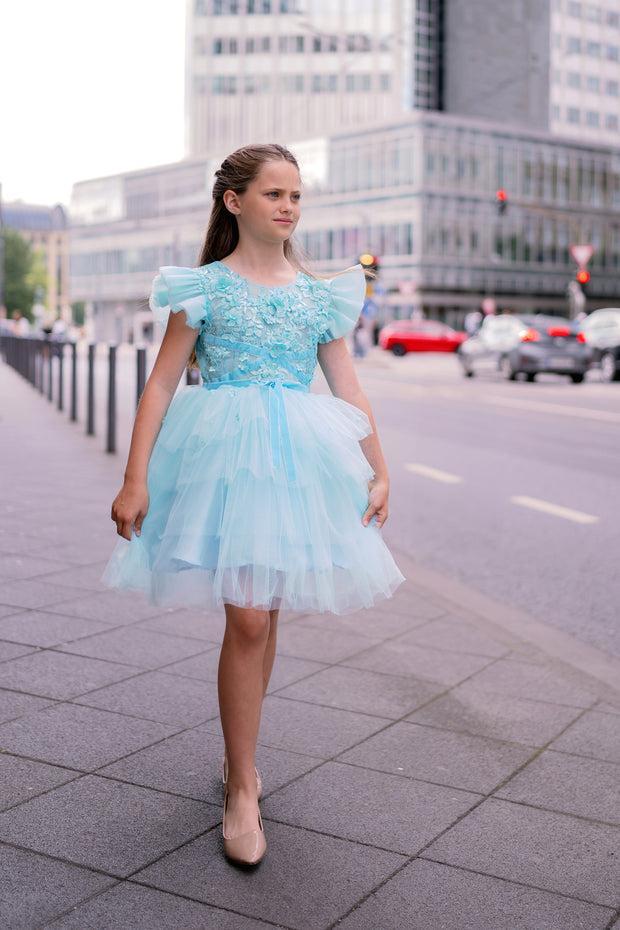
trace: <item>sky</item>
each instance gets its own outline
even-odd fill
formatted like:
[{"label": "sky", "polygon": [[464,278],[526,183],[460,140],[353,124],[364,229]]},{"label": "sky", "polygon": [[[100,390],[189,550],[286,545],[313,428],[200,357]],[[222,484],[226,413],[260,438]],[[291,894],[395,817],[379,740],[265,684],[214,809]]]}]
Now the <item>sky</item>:
[{"label": "sky", "polygon": [[16,0],[2,4],[0,15],[0,179],[3,201],[21,200],[39,204],[68,203],[73,182],[176,161],[184,156],[183,96],[185,0],[108,0],[98,3],[87,0]]}]

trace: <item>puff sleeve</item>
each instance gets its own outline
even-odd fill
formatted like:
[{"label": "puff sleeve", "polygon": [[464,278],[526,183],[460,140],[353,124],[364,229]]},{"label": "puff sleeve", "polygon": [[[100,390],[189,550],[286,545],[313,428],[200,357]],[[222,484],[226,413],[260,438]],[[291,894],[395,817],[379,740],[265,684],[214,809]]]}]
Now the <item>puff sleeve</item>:
[{"label": "puff sleeve", "polygon": [[165,326],[170,312],[177,313],[181,310],[185,311],[187,325],[191,328],[198,329],[207,316],[208,308],[203,279],[197,269],[172,266],[165,266],[160,268],[159,273],[154,279],[149,300],[149,306],[158,322]]},{"label": "puff sleeve", "polygon": [[318,339],[319,343],[326,343],[334,340],[350,332],[358,321],[364,302],[366,290],[366,282],[362,266],[358,264],[348,269],[341,274],[325,282],[330,295],[329,315],[327,327]]}]

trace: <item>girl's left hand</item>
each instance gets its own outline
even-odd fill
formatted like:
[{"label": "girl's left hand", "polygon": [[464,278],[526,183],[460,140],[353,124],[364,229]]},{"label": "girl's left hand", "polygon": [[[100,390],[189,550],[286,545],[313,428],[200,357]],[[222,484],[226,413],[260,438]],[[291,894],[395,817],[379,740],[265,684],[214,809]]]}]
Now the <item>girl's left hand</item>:
[{"label": "girl's left hand", "polygon": [[362,524],[367,527],[371,519],[375,516],[375,522],[378,528],[382,527],[386,520],[388,515],[388,505],[389,483],[388,479],[381,479],[376,477],[369,482],[369,501],[368,506],[362,518]]}]

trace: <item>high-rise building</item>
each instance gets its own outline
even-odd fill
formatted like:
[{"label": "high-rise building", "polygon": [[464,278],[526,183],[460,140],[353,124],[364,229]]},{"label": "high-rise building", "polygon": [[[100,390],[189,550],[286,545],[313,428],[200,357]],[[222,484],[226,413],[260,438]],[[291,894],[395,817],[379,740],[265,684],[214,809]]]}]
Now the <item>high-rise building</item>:
[{"label": "high-rise building", "polygon": [[399,118],[414,109],[437,110],[597,142],[620,145],[620,0],[590,3],[573,0],[435,0],[187,0],[186,99],[187,152],[194,157],[224,152],[249,141],[290,141]]},{"label": "high-rise building", "polygon": [[441,2],[434,0],[187,0],[186,81],[187,152],[192,157],[229,150],[246,142],[297,140],[400,116],[414,108],[440,109]]}]

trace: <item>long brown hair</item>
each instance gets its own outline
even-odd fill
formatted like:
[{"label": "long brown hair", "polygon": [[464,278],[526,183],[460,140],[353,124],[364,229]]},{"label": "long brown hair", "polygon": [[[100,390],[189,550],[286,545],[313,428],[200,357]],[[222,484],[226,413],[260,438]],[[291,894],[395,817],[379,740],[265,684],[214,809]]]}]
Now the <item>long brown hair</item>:
[{"label": "long brown hair", "polygon": [[[236,216],[228,211],[224,203],[223,197],[226,191],[231,190],[238,194],[243,194],[251,182],[255,180],[264,164],[270,161],[287,161],[299,171],[299,165],[294,155],[286,148],[278,144],[254,144],[241,147],[227,157],[216,172],[212,195],[213,201],[205,239],[200,255],[198,265],[202,266],[215,261],[220,261],[232,253],[238,243],[239,235]],[[288,239],[284,243],[284,255],[293,266],[307,273],[298,250],[292,240]]]}]

